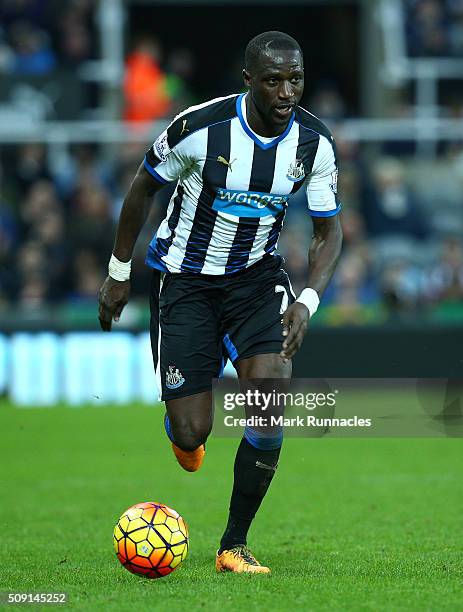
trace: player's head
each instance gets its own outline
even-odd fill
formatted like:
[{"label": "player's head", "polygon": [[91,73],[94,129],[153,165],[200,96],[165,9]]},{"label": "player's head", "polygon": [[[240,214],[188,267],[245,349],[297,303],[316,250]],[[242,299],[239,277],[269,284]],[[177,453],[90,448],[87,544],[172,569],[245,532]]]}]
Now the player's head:
[{"label": "player's head", "polygon": [[302,96],[304,85],[304,78],[303,57],[301,49],[297,41],[287,34],[276,31],[270,31],[258,35],[248,43],[245,53],[245,66],[243,73],[245,83],[249,88],[251,97],[257,109],[264,119],[275,125],[287,123],[295,106],[299,103]]}]

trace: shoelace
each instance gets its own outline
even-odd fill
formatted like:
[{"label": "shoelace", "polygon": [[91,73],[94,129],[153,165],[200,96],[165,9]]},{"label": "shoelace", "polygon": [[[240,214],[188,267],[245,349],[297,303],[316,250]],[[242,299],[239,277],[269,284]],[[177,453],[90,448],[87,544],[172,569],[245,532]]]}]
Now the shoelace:
[{"label": "shoelace", "polygon": [[231,551],[235,558],[241,558],[246,562],[251,565],[255,565],[255,566],[259,565],[257,561],[253,556],[250,550],[245,546],[244,545],[240,546],[234,547]]}]

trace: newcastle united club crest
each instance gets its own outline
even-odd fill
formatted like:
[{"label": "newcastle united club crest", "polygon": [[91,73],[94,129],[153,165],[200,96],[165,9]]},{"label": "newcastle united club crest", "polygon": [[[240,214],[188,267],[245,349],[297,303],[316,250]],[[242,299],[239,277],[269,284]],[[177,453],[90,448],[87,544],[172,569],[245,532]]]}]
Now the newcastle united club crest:
[{"label": "newcastle united club crest", "polygon": [[305,177],[305,172],[303,162],[301,159],[297,159],[290,164],[286,177],[293,182],[298,182]]},{"label": "newcastle united club crest", "polygon": [[185,379],[179,370],[174,366],[170,365],[168,370],[166,373],[166,387],[169,389],[176,389],[183,385]]}]

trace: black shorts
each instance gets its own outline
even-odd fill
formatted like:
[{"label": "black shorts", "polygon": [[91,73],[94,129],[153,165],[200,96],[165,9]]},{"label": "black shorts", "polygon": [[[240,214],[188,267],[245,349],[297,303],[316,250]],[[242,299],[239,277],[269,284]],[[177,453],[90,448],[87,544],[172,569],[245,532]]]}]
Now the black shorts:
[{"label": "black shorts", "polygon": [[186,273],[171,274],[153,270],[150,294],[151,322],[150,327],[151,343],[158,384],[163,400],[179,398],[211,389],[213,379],[219,377],[228,357],[234,363],[240,359],[267,353],[280,353],[283,341],[281,315],[294,300],[288,275],[282,268],[283,259],[279,256],[268,256],[246,270],[225,276],[217,276]]}]

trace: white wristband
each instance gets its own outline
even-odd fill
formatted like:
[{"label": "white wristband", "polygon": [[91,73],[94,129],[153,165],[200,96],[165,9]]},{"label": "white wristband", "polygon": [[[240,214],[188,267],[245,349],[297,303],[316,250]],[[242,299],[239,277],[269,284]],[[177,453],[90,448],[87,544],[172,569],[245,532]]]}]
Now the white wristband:
[{"label": "white wristband", "polygon": [[308,309],[311,318],[314,315],[318,308],[320,302],[319,297],[317,293],[314,289],[310,288],[305,288],[295,302],[303,303]]},{"label": "white wristband", "polygon": [[109,276],[115,280],[120,281],[125,281],[130,278],[131,268],[131,259],[127,262],[123,262],[119,260],[112,253],[109,263],[108,268],[108,272]]}]

